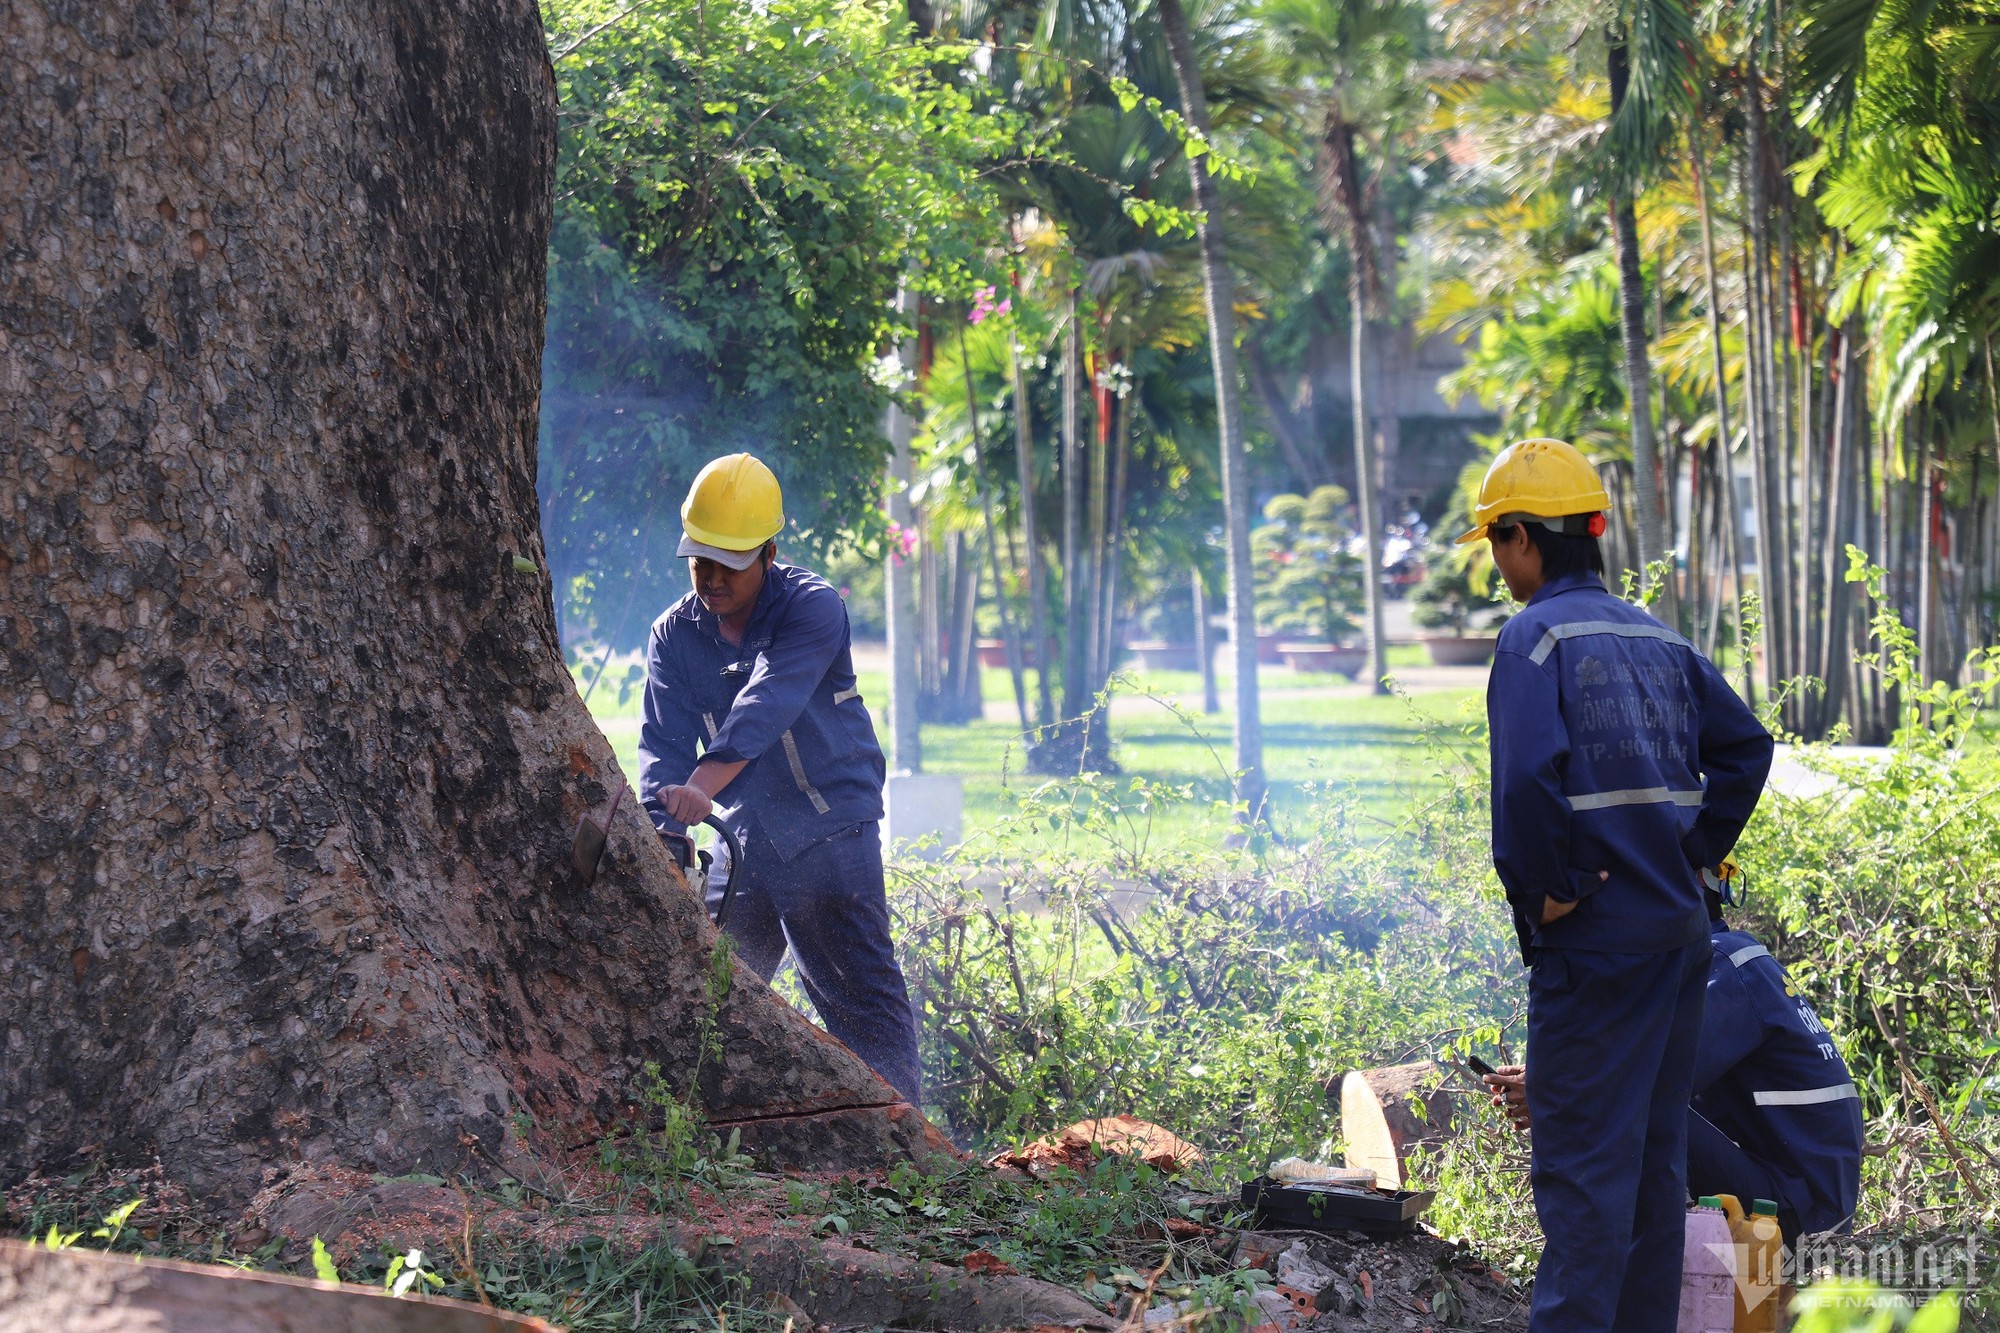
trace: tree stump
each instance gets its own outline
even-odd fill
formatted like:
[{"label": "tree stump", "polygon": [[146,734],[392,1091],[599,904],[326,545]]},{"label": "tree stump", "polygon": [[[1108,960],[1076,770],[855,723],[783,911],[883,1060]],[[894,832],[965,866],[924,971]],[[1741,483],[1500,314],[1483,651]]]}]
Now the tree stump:
[{"label": "tree stump", "polygon": [[1436,1067],[1427,1060],[1403,1065],[1348,1072],[1341,1082],[1341,1127],[1346,1146],[1345,1165],[1375,1171],[1379,1188],[1398,1189],[1405,1187],[1404,1166],[1412,1149],[1441,1143],[1452,1134],[1452,1097],[1439,1083]]},{"label": "tree stump", "polygon": [[641,814],[625,801],[592,886],[571,887],[570,840],[581,814],[606,809],[619,769],[562,662],[540,534],[534,472],[555,118],[554,80],[534,0],[242,0],[226,6],[23,2],[0,9],[0,240],[0,1048],[0,1185],[88,1148],[124,1162],[152,1156],[204,1196],[243,1199],[272,1162],[333,1161],[389,1174],[489,1169],[520,1147],[518,1117],[584,1141],[646,1113],[638,1092],[649,1063],[776,1163],[855,1167],[948,1146],[858,1059],[725,959],[712,978],[716,933]]}]

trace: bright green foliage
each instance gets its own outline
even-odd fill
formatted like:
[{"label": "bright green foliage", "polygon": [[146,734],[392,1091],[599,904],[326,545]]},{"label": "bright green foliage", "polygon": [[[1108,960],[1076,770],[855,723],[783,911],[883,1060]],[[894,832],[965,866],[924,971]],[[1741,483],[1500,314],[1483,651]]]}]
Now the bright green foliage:
[{"label": "bright green foliage", "polygon": [[1536,285],[1520,293],[1512,309],[1482,326],[1462,368],[1445,378],[1441,387],[1448,396],[1469,392],[1501,412],[1503,437],[1509,441],[1538,435],[1564,439],[1593,450],[1618,446],[1625,435],[1626,395],[1620,354],[1616,275],[1608,268]]},{"label": "bright green foliage", "polygon": [[[1224,1170],[1258,1168],[1279,1155],[1325,1153],[1338,1133],[1327,1081],[1346,1069],[1397,1060],[1479,1031],[1490,1048],[1519,998],[1515,944],[1492,883],[1478,786],[1461,780],[1388,836],[1364,824],[1347,796],[1328,790],[1298,846],[1251,855],[1153,842],[1156,821],[1191,793],[1134,779],[1087,778],[1041,788],[974,854],[935,866],[900,866],[892,889],[908,971],[923,1014],[924,1060],[935,1113],[962,1139],[990,1142],[1032,1137],[1084,1116],[1134,1112],[1172,1127],[1225,1157]],[[1451,772],[1468,737],[1444,731],[1433,736],[1433,760]],[[990,879],[1000,885],[992,902],[975,886]]]},{"label": "bright green foliage", "polygon": [[[1339,1130],[1327,1080],[1347,1069],[1467,1050],[1517,1056],[1526,977],[1490,865],[1483,738],[1477,727],[1431,732],[1430,756],[1445,785],[1392,828],[1362,819],[1339,791],[1321,794],[1318,821],[1289,846],[1240,855],[1159,842],[1157,831],[1192,792],[1136,779],[1089,778],[1042,787],[976,849],[940,865],[899,866],[892,890],[910,977],[924,1016],[924,1054],[934,1113],[964,1141],[994,1143],[1032,1137],[1084,1116],[1134,1112],[1168,1125],[1218,1155],[1219,1172],[1254,1170],[1278,1155],[1337,1152]],[[1768,944],[1821,1014],[1859,1083],[1872,1141],[1890,1146],[1865,1160],[1863,1223],[1933,1210],[1961,1226],[1975,1221],[2000,1188],[1992,1163],[2000,1137],[2000,1009],[2000,755],[1980,704],[2000,685],[2000,660],[1988,660],[1969,688],[1919,685],[1906,632],[1888,622],[1883,666],[1902,692],[1909,724],[1880,765],[1829,764],[1837,782],[1822,796],[1765,798],[1736,854],[1749,875],[1750,904],[1731,917]],[[1441,1190],[1434,1221],[1478,1240],[1494,1260],[1530,1264],[1538,1242],[1520,1168],[1525,1145],[1468,1098],[1473,1129],[1421,1170]]]},{"label": "bright green foliage", "polygon": [[634,569],[640,566],[647,615],[680,589],[668,534],[688,480],[707,457],[747,448],[771,462],[787,492],[787,545],[810,552],[880,533],[875,501],[886,446],[880,426],[892,387],[875,369],[899,330],[892,299],[912,262],[924,265],[916,280],[935,289],[964,290],[990,222],[978,165],[1010,151],[1014,122],[934,71],[959,52],[911,42],[898,5],[835,0],[629,7],[613,0],[552,0],[545,6],[561,100],[540,484],[556,583],[602,631],[615,634]]},{"label": "bright green foliage", "polygon": [[1803,72],[1814,95],[1815,128],[1827,136],[1800,173],[1826,218],[1856,247],[1848,267],[1848,300],[1866,303],[1880,332],[1883,372],[1876,387],[1886,416],[1973,373],[1991,390],[1993,342],[2000,329],[2000,29],[2000,6],[1989,0],[1911,3],[1900,0],[1812,0],[1804,5]]},{"label": "bright green foliage", "polygon": [[331,1256],[325,1243],[319,1236],[315,1235],[312,1239],[310,1262],[315,1276],[320,1281],[337,1283],[341,1280],[338,1268]]},{"label": "bright green foliage", "polygon": [[54,1251],[64,1250],[75,1244],[83,1235],[82,1231],[62,1231],[59,1226],[52,1224],[45,1235],[38,1237],[31,1237],[30,1245],[38,1244],[44,1248]]},{"label": "bright green foliage", "polygon": [[[1750,913],[1837,1036],[1870,1105],[1926,1116],[1925,1096],[1953,1120],[1988,1126],[2000,1123],[2000,1084],[1987,1077],[2000,1019],[2000,753],[1979,723],[1984,703],[2000,685],[2000,653],[1984,654],[1967,686],[1926,685],[1917,677],[1912,636],[1890,616],[1875,625],[1884,646],[1882,668],[1904,703],[1904,723],[1885,762],[1843,761],[1821,750],[1806,753],[1832,780],[1826,793],[1806,799],[1768,798],[1735,857],[1751,874]],[[1854,581],[1879,583],[1882,576],[1855,553]]]},{"label": "bright green foliage", "polygon": [[444,1279],[426,1267],[425,1251],[413,1248],[396,1256],[390,1261],[382,1283],[383,1289],[389,1295],[400,1297],[409,1294],[419,1280],[434,1289],[442,1289],[445,1284]]},{"label": "bright green foliage", "polygon": [[1802,1293],[1793,1306],[1796,1317],[1791,1325],[1792,1333],[1920,1333],[1956,1333],[1960,1326],[1960,1298],[1949,1293],[1934,1297],[1914,1312],[1894,1293],[1884,1291],[1865,1281],[1840,1280],[1822,1284]]},{"label": "bright green foliage", "polygon": [[[103,1217],[101,1224],[89,1232],[90,1238],[108,1249],[116,1249],[125,1237],[128,1223],[133,1215],[142,1205],[144,1199],[134,1198],[119,1206]],[[85,1234],[82,1229],[66,1230],[58,1223],[51,1223],[45,1234],[36,1235],[31,1230],[29,1242],[31,1247],[38,1245],[51,1250],[67,1249],[81,1241]]]},{"label": "bright green foliage", "polygon": [[1336,645],[1356,632],[1364,595],[1361,560],[1348,547],[1356,537],[1348,515],[1349,497],[1342,487],[1323,484],[1306,496],[1280,493],[1263,506],[1266,522],[1252,531],[1252,551],[1256,569],[1259,625],[1282,634],[1313,637]]},{"label": "bright green foliage", "polygon": [[122,1205],[104,1218],[103,1224],[92,1231],[92,1239],[104,1242],[107,1248],[115,1248],[122,1237],[132,1216],[143,1203],[142,1199],[135,1198]]}]

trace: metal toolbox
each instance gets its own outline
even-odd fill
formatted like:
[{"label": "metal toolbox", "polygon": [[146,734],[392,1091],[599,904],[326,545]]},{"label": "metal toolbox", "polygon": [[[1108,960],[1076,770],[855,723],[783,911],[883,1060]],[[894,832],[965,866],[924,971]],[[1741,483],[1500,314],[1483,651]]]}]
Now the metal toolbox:
[{"label": "metal toolbox", "polygon": [[1434,1191],[1391,1191],[1279,1185],[1262,1176],[1241,1185],[1241,1205],[1254,1211],[1257,1226],[1266,1227],[1393,1234],[1414,1231],[1416,1220],[1434,1199]]}]

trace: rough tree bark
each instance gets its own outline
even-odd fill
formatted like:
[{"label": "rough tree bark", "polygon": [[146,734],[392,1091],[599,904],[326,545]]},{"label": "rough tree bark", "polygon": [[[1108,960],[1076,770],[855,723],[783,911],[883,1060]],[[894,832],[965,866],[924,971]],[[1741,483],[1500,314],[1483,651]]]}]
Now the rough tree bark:
[{"label": "rough tree bark", "polygon": [[[712,931],[631,799],[623,802],[595,885],[572,889],[567,854],[579,814],[609,804],[618,766],[578,701],[559,654],[533,489],[554,85],[532,0],[249,0],[219,9],[23,1],[0,11],[0,106],[11,147],[0,167],[0,839],[0,1181],[97,1145],[116,1158],[159,1152],[169,1170],[211,1196],[241,1196],[273,1161],[333,1160],[392,1173],[476,1168],[510,1154],[516,1111],[575,1136],[611,1129],[627,1111],[645,1062],[685,1087],[707,1028]],[[722,1054],[701,1064],[702,1100],[776,1157],[874,1159],[919,1148],[932,1132],[855,1058],[738,970],[713,1011]]]}]

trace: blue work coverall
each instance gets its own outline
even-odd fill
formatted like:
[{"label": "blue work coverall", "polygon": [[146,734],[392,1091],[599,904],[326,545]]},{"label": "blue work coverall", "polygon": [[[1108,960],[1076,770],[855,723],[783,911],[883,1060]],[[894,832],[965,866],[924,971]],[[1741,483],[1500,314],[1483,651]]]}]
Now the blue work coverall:
[{"label": "blue work coverall", "polygon": [[[806,993],[827,1028],[912,1104],[919,1102],[920,1078],[915,1016],[891,939],[879,831],[886,764],[854,677],[847,610],[836,589],[806,569],[772,562],[740,645],[724,641],[719,620],[691,592],[658,618],[651,629],[639,754],[645,807],[662,834],[685,831],[658,802],[661,787],[685,783],[700,758],[749,762],[721,795],[716,813],[742,843],[744,854],[727,926],[745,962],[768,981],[790,947]],[[708,886],[710,912],[717,909],[728,866],[722,848]]]},{"label": "blue work coverall", "polygon": [[1705,1017],[1688,1123],[1687,1184],[1690,1195],[1735,1194],[1747,1208],[1756,1197],[1775,1200],[1787,1242],[1804,1233],[1847,1230],[1858,1202],[1864,1130],[1857,1088],[1820,1019],[1770,953],[1749,934],[1713,925]]},{"label": "blue work coverall", "polygon": [[[1530,1179],[1546,1243],[1536,1277],[1530,1326],[1536,1333],[1670,1331],[1675,1326],[1684,1230],[1685,1144],[1708,967],[1708,920],[1698,868],[1716,866],[1735,843],[1760,794],[1772,754],[1772,739],[1706,658],[1646,612],[1609,594],[1595,574],[1549,580],[1502,629],[1488,686],[1494,858],[1531,971],[1525,1089],[1534,1126]],[[1545,897],[1577,904],[1568,916],[1540,925]]]}]

